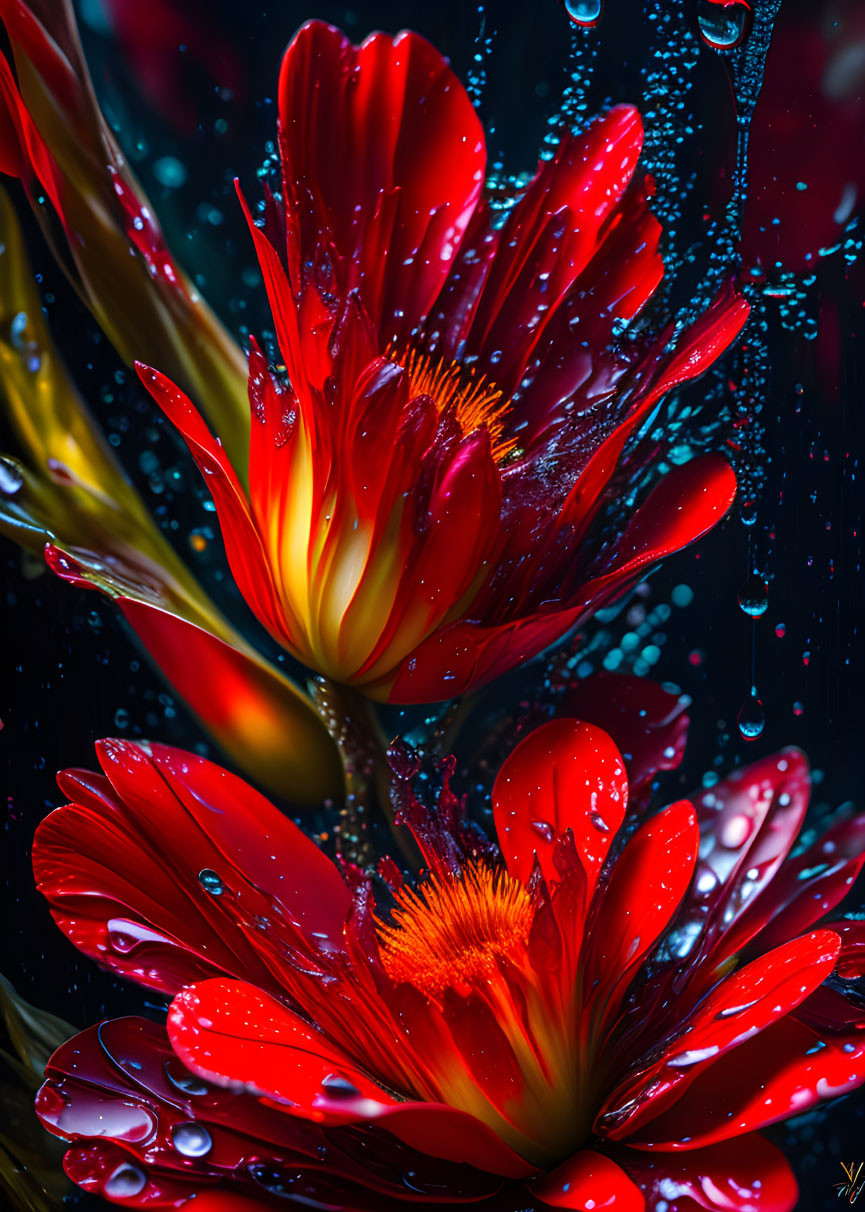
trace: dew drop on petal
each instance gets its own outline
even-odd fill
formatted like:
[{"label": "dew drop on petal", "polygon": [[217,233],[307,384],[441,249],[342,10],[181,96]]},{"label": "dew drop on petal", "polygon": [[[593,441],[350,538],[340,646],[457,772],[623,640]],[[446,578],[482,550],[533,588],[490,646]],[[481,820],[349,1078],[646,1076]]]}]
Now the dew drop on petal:
[{"label": "dew drop on petal", "polygon": [[737,813],[724,822],[721,828],[719,838],[722,845],[729,849],[738,849],[750,836],[754,826],[754,819],[743,813]]},{"label": "dew drop on petal", "polygon": [[174,1146],[177,1151],[184,1156],[192,1158],[202,1157],[208,1154],[212,1147],[212,1138],[206,1128],[196,1122],[185,1122],[172,1126],[171,1133]]},{"label": "dew drop on petal", "polygon": [[329,1074],[322,1079],[321,1086],[329,1097],[342,1098],[353,1098],[359,1096],[360,1092],[347,1078],[339,1074]]},{"label": "dew drop on petal", "polygon": [[688,1067],[692,1065],[697,1064],[712,1057],[719,1052],[719,1045],[710,1045],[703,1048],[688,1050],[680,1054],[669,1059],[667,1062],[668,1067],[679,1068]]},{"label": "dew drop on petal", "polygon": [[721,1020],[736,1016],[757,1004],[759,998],[746,1003],[723,1008],[715,1016],[716,1019]]},{"label": "dew drop on petal", "polygon": [[207,892],[213,896],[220,896],[224,891],[224,885],[221,879],[217,873],[211,869],[202,869],[199,873],[198,880],[201,887]]},{"label": "dew drop on petal", "polygon": [[208,1085],[195,1075],[184,1068],[179,1061],[171,1059],[165,1062],[164,1070],[169,1081],[180,1091],[188,1096],[198,1096],[207,1094],[209,1089]]},{"label": "dew drop on petal", "polygon": [[144,1172],[131,1164],[123,1164],[112,1172],[104,1184],[103,1193],[107,1196],[114,1198],[129,1198],[141,1193],[147,1182]]}]

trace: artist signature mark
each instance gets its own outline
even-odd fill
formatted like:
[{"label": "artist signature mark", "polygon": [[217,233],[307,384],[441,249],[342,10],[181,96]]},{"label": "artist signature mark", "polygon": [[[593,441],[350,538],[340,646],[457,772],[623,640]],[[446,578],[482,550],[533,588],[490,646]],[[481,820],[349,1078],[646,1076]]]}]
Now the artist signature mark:
[{"label": "artist signature mark", "polygon": [[846,1181],[834,1183],[839,1198],[847,1198],[850,1204],[854,1203],[865,1188],[865,1163],[861,1162],[857,1163],[853,1162],[846,1164],[842,1162],[841,1166],[846,1176]]}]

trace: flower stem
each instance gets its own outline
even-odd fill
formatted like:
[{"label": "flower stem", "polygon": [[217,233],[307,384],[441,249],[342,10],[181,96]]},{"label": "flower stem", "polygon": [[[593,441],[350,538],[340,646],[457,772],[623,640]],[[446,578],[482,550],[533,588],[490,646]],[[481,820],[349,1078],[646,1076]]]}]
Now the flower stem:
[{"label": "flower stem", "polygon": [[337,851],[343,859],[362,868],[368,868],[374,863],[375,855],[371,834],[374,813],[379,812],[385,819],[402,857],[413,867],[417,867],[417,856],[413,853],[405,832],[395,826],[390,796],[391,774],[387,759],[387,744],[372,703],[368,698],[349,686],[320,677],[309,684],[312,701],[339,750],[344,770],[346,793],[337,840]]}]

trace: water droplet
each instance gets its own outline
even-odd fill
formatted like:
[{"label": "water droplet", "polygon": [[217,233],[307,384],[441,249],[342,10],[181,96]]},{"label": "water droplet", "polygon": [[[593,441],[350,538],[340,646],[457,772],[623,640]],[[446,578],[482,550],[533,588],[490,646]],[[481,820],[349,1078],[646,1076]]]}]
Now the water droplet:
[{"label": "water droplet", "polygon": [[600,21],[603,11],[603,0],[561,0],[562,6],[574,24],[586,28],[594,28]]},{"label": "water droplet", "polygon": [[719,834],[719,842],[728,849],[739,849],[750,836],[754,827],[754,819],[742,812],[735,814],[723,822]]},{"label": "water droplet", "polygon": [[750,31],[752,15],[750,5],[744,0],[699,0],[697,20],[701,38],[706,45],[715,50],[724,51],[736,48],[744,41]]},{"label": "water droplet", "polygon": [[289,1176],[278,1170],[262,1164],[255,1163],[248,1166],[248,1171],[253,1180],[268,1192],[278,1195],[286,1195],[291,1193],[293,1183]]},{"label": "water droplet", "polygon": [[333,1073],[324,1077],[321,1083],[322,1088],[331,1098],[354,1098],[359,1096],[360,1092],[347,1078],[342,1075]]},{"label": "water droplet", "polygon": [[211,869],[202,869],[199,873],[198,880],[201,887],[212,896],[218,896],[222,895],[225,889],[222,881],[218,874]]},{"label": "water droplet", "polygon": [[743,738],[747,740],[754,740],[761,735],[765,725],[765,710],[762,702],[753,687],[751,692],[743,704],[738,715],[738,727]]},{"label": "water droplet", "polygon": [[667,1065],[674,1068],[687,1067],[699,1063],[712,1057],[719,1052],[719,1045],[711,1045],[701,1048],[688,1050],[678,1055],[671,1058],[667,1061]]},{"label": "water droplet", "polygon": [[6,496],[15,496],[24,485],[24,476],[18,464],[12,459],[0,456],[0,493]]},{"label": "water droplet", "polygon": [[800,701],[795,701],[792,708],[794,716],[801,716],[804,712],[804,704]]},{"label": "water droplet", "polygon": [[555,831],[553,827],[549,822],[541,820],[531,821],[531,826],[534,831],[547,842],[550,843],[554,840],[555,835]]},{"label": "water droplet", "polygon": [[590,822],[595,828],[601,832],[606,833],[610,833],[610,828],[606,821],[601,816],[598,812],[592,811],[589,815]]},{"label": "water droplet", "polygon": [[185,1157],[196,1158],[205,1156],[210,1152],[213,1143],[209,1132],[200,1124],[193,1122],[185,1122],[172,1126],[171,1133],[174,1146],[177,1151]]},{"label": "water droplet", "polygon": [[743,612],[749,616],[754,618],[762,616],[768,608],[768,584],[759,574],[754,573],[742,584],[737,597],[738,603]]},{"label": "water droplet", "polygon": [[207,1084],[184,1068],[179,1061],[170,1058],[163,1067],[169,1081],[180,1091],[188,1096],[200,1096],[208,1093],[209,1088]]},{"label": "water droplet", "polygon": [[103,1188],[103,1194],[110,1197],[127,1198],[140,1194],[147,1182],[146,1176],[143,1171],[130,1164],[122,1164],[112,1172],[106,1181]]},{"label": "water droplet", "polygon": [[420,765],[420,758],[416,751],[403,739],[398,737],[391,744],[387,750],[387,758],[390,768],[398,779],[406,781],[412,779],[418,772]]},{"label": "water droplet", "polygon": [[735,1016],[742,1013],[757,1004],[759,998],[743,1004],[727,1007],[719,1011],[715,1016],[716,1019],[721,1020]]}]

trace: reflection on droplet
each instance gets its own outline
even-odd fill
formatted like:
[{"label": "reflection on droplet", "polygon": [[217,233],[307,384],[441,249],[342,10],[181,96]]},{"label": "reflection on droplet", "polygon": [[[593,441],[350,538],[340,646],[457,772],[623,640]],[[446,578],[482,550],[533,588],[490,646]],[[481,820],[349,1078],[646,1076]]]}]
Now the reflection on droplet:
[{"label": "reflection on droplet", "polygon": [[740,733],[745,740],[754,740],[761,735],[765,725],[765,710],[762,702],[753,687],[751,692],[740,709],[737,722]]},{"label": "reflection on droplet", "polygon": [[329,1074],[322,1079],[321,1086],[328,1096],[338,1098],[353,1098],[359,1096],[359,1091],[345,1076],[338,1074]]},{"label": "reflection on droplet", "polygon": [[170,1059],[165,1062],[164,1071],[169,1081],[180,1091],[188,1096],[200,1096],[208,1093],[209,1088],[207,1084],[184,1068],[178,1060]]},{"label": "reflection on droplet", "polygon": [[750,31],[752,15],[750,5],[744,0],[699,0],[697,20],[701,38],[705,44],[713,49],[722,51],[736,48],[744,41]]},{"label": "reflection on droplet", "polygon": [[679,1068],[689,1067],[711,1058],[719,1052],[719,1045],[711,1045],[701,1048],[688,1050],[678,1055],[667,1060],[668,1067]]},{"label": "reflection on droplet", "polygon": [[768,608],[768,585],[764,578],[754,572],[742,585],[737,596],[738,603],[743,612],[749,616],[754,618],[762,616]]},{"label": "reflection on droplet", "polygon": [[214,896],[220,896],[224,891],[224,885],[218,874],[214,871],[210,869],[202,869],[199,873],[198,879],[201,886],[204,890]]},{"label": "reflection on droplet", "polygon": [[139,1194],[144,1188],[147,1181],[144,1172],[130,1164],[122,1164],[107,1179],[102,1190],[106,1196],[120,1198],[128,1198]]},{"label": "reflection on droplet", "polygon": [[561,0],[564,9],[574,24],[587,28],[593,28],[598,24],[603,12],[603,0]]},{"label": "reflection on droplet", "polygon": [[719,1011],[715,1016],[716,1019],[721,1020],[735,1016],[740,1014],[756,1005],[760,998],[742,1004],[726,1007]]},{"label": "reflection on droplet", "polygon": [[193,1122],[184,1122],[173,1126],[171,1130],[173,1144],[177,1151],[186,1157],[195,1158],[205,1156],[212,1148],[212,1139],[209,1132],[200,1124]]},{"label": "reflection on droplet", "polygon": [[12,496],[18,493],[24,484],[24,475],[15,461],[9,458],[0,456],[0,493],[6,496]]}]

